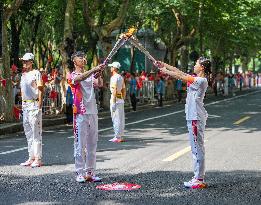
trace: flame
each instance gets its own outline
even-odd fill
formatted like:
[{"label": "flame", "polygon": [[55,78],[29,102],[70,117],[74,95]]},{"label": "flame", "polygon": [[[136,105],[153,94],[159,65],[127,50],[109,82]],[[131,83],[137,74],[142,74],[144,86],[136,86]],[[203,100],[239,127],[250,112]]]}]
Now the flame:
[{"label": "flame", "polygon": [[130,37],[138,30],[134,27],[130,27],[132,28],[129,28],[127,32],[124,34],[128,37]]}]

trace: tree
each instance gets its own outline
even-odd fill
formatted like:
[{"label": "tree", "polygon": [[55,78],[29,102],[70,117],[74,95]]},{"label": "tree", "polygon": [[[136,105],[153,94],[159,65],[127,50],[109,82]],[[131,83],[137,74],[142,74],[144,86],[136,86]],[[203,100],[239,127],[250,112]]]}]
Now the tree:
[{"label": "tree", "polygon": [[[117,13],[115,10],[115,5],[111,5],[107,2],[105,3],[101,1],[97,0],[92,1],[92,5],[90,0],[83,0],[83,11],[85,23],[87,27],[97,35],[99,40],[104,57],[106,56],[112,45],[111,38],[111,33],[112,31],[121,27],[123,23],[126,16],[126,12],[129,4],[129,0],[122,0],[120,5],[119,3],[119,9]],[[109,92],[108,88],[105,88],[103,99],[104,99],[103,106],[108,108],[109,96]],[[107,69],[104,74],[105,82],[108,82],[109,76],[109,70]]]},{"label": "tree", "polygon": [[74,51],[75,47],[74,45],[73,30],[73,23],[75,7],[75,0],[67,0],[67,4],[65,12],[64,25],[63,44],[61,48],[62,54],[62,60],[63,74],[63,78],[61,82],[62,100],[63,108],[66,102],[65,96],[66,92],[66,75],[68,72],[68,68],[70,68],[70,57]]},{"label": "tree", "polygon": [[3,65],[3,77],[8,80],[7,81],[6,87],[3,91],[3,97],[4,95],[6,101],[5,118],[6,121],[11,121],[13,118],[13,106],[12,85],[11,81],[10,62],[9,50],[8,41],[9,37],[8,36],[7,25],[10,19],[14,13],[16,13],[23,2],[23,0],[14,0],[10,3],[4,2],[3,10],[2,23],[2,45]]}]

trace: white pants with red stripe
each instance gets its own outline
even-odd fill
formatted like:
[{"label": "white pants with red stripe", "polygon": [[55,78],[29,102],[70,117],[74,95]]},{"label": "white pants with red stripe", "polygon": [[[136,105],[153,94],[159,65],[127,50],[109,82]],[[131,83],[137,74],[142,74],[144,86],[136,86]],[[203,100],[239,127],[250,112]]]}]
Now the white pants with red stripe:
[{"label": "white pants with red stripe", "polygon": [[29,158],[31,159],[35,159],[36,158],[41,159],[42,157],[42,111],[38,109],[23,109],[23,125],[25,134],[27,139],[28,147]]},{"label": "white pants with red stripe", "polygon": [[206,123],[205,121],[195,120],[188,120],[187,123],[187,125],[189,133],[189,137],[191,148],[193,160],[194,172],[194,177],[198,179],[204,179],[205,175],[205,156],[204,137],[205,127]]},{"label": "white pants with red stripe", "polygon": [[74,151],[75,163],[75,167],[77,174],[82,174],[82,176],[85,172],[90,171],[94,172],[94,171],[96,167],[96,153],[98,137],[98,118],[97,114],[85,114],[83,115],[79,114],[75,116],[74,123]]}]

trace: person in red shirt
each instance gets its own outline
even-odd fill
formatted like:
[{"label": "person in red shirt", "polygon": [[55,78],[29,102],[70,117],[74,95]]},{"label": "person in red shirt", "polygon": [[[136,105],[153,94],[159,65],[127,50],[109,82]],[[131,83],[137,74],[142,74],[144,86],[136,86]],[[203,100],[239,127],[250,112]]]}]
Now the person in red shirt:
[{"label": "person in red shirt", "polygon": [[155,81],[155,78],[152,72],[151,74],[150,74],[148,79],[150,80],[148,81]]},{"label": "person in red shirt", "polygon": [[42,77],[43,84],[46,85],[44,84],[48,82],[48,76],[44,69],[42,68],[40,68],[40,70]]}]

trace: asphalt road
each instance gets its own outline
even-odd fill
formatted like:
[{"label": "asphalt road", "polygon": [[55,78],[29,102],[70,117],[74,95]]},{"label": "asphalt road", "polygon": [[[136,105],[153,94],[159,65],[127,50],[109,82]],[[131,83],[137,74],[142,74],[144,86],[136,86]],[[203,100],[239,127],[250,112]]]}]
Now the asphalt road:
[{"label": "asphalt road", "polygon": [[[97,175],[103,178],[103,182],[79,184],[75,181],[73,151],[72,127],[60,126],[44,129],[43,136],[43,158],[45,166],[36,169],[18,166],[27,158],[26,141],[25,136],[21,133],[10,135],[6,138],[0,140],[0,204],[133,204],[241,204],[261,204],[261,89],[245,91],[234,97],[208,97],[205,102],[209,116],[206,133],[206,180],[210,186],[206,189],[198,190],[192,190],[183,188],[183,182],[190,179],[193,175],[191,154],[189,150],[189,145],[183,103],[159,108],[154,108],[126,114],[126,142],[117,145],[107,141],[113,136],[111,118],[104,118],[99,120],[99,136],[97,156]],[[143,186],[138,190],[132,191],[105,191],[97,190],[96,186],[100,184],[106,184],[116,182],[127,182],[139,184]]]}]

